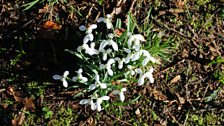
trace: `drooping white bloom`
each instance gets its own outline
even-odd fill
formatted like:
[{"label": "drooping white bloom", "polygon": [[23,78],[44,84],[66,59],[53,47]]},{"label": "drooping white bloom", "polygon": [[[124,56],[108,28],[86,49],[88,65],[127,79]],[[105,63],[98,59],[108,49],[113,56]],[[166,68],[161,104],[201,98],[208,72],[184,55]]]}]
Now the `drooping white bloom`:
[{"label": "drooping white bloom", "polygon": [[65,71],[63,75],[62,76],[60,75],[53,75],[53,79],[57,80],[61,80],[63,84],[64,87],[68,87],[68,84],[67,79],[66,81],[68,74],[69,76],[69,71]]},{"label": "drooping white bloom", "polygon": [[100,45],[99,50],[100,50],[104,49],[107,45],[111,45],[114,50],[117,51],[118,51],[118,46],[116,42],[112,40],[114,35],[112,34],[108,34],[109,39],[107,40],[103,40]]},{"label": "drooping white bloom", "polygon": [[[102,109],[101,105],[103,101],[104,100],[108,100],[111,98],[108,96],[103,96],[99,98],[95,97],[94,97],[90,99],[84,99],[79,102],[79,104],[84,105],[90,105],[91,106],[91,110],[97,110],[99,113]],[[93,102],[93,99],[96,99],[96,103]]]},{"label": "drooping white bloom", "polygon": [[130,75],[134,75],[135,73],[135,71],[134,71],[132,66],[131,65],[127,65],[127,68],[131,71],[127,72],[132,74]]},{"label": "drooping white bloom", "polygon": [[97,27],[97,25],[95,24],[91,24],[93,25],[89,25],[91,26],[87,28],[83,25],[82,25],[78,28],[82,31],[86,31],[86,35],[83,40],[84,45],[85,44],[89,42],[87,41],[93,41],[94,37],[92,33],[93,29],[96,29]]},{"label": "drooping white bloom", "polygon": [[103,59],[102,57],[103,61],[106,61],[107,59],[108,53],[109,55],[112,51],[112,49],[108,48],[110,49],[104,50],[106,49],[101,49],[103,50],[99,51],[103,53]]},{"label": "drooping white bloom", "polygon": [[126,90],[126,88],[122,88],[121,90],[114,90],[112,93],[116,95],[117,94],[120,96],[120,100],[122,103],[125,99],[124,93]]},{"label": "drooping white bloom", "polygon": [[144,79],[147,78],[148,78],[150,83],[154,83],[154,79],[152,74],[153,70],[152,66],[149,71],[143,74],[140,74],[140,77],[138,81],[138,86],[140,86],[144,84]]},{"label": "drooping white bloom", "polygon": [[110,58],[107,62],[107,64],[103,65],[105,64],[101,64],[100,67],[100,69],[107,69],[107,71],[108,75],[113,76],[113,69],[112,71],[111,66],[114,62],[115,64],[115,60],[111,58],[111,60]]},{"label": "drooping white bloom", "polygon": [[140,46],[140,41],[144,41],[142,42],[146,41],[142,35],[140,34],[131,35],[131,33],[128,33],[129,37],[130,36],[127,43],[129,48],[131,47],[133,42],[134,42],[134,44],[132,48],[136,50],[137,51],[140,49],[141,45]]},{"label": "drooping white bloom", "polygon": [[109,100],[111,98],[108,96],[103,96],[99,98],[97,98],[96,104],[96,108],[99,113],[102,109],[101,106],[103,100]]},{"label": "drooping white bloom", "polygon": [[146,64],[150,61],[153,63],[157,62],[157,61],[154,57],[153,58],[147,50],[142,50],[142,52],[145,57],[145,58],[142,63],[143,66],[148,65]]},{"label": "drooping white bloom", "polygon": [[128,53],[127,58],[126,56],[124,63],[125,61],[125,64],[129,63],[133,56],[133,54],[132,54],[130,49],[124,49],[125,52]]},{"label": "drooping white bloom", "polygon": [[125,60],[124,58],[120,59],[122,58],[116,57],[115,60],[118,61],[118,69],[122,69],[123,68],[123,64]]},{"label": "drooping white bloom", "polygon": [[103,89],[107,88],[107,84],[105,83],[101,83],[99,79],[100,79],[99,75],[97,73],[95,76],[95,83],[90,85],[89,88],[89,90],[93,90],[97,88],[98,86],[102,88]]},{"label": "drooping white bloom", "polygon": [[90,48],[88,44],[83,44],[82,47],[85,51],[85,53],[91,55],[91,56],[94,55],[99,54],[99,52],[96,48],[95,50],[95,44],[93,41],[90,45]]},{"label": "drooping white bloom", "polygon": [[84,83],[88,81],[89,80],[85,77],[83,77],[82,73],[83,71],[81,67],[78,71],[76,71],[78,75],[76,76],[78,77],[73,77],[72,80],[73,81],[75,82],[78,81],[82,83]]},{"label": "drooping white bloom", "polygon": [[142,55],[142,51],[140,50],[139,50],[133,54],[131,60],[134,61],[138,60],[141,56]]},{"label": "drooping white bloom", "polygon": [[107,29],[111,29],[113,25],[112,24],[111,19],[112,21],[112,16],[109,14],[107,14],[106,18],[102,17],[98,18],[97,21],[98,23],[103,21],[106,25]]}]

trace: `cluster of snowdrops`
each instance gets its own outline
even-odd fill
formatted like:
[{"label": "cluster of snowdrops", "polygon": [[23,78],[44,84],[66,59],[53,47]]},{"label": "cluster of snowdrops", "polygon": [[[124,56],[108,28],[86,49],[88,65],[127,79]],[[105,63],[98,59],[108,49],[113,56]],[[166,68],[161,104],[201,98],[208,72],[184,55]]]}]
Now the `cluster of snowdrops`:
[{"label": "cluster of snowdrops", "polygon": [[[75,72],[77,73],[74,77],[70,78],[69,75],[69,71],[65,71],[63,75],[54,75],[53,79],[62,81],[64,87],[70,86],[70,82],[69,84],[68,81],[73,82],[78,87],[83,88],[83,92],[88,92],[89,96],[85,96],[88,98],[80,100],[79,104],[84,105],[90,105],[91,109],[94,110],[101,111],[105,106],[105,104],[109,104],[110,97],[109,94],[113,94],[114,96],[118,96],[117,101],[120,102],[125,102],[125,93],[127,90],[127,84],[132,84],[137,83],[137,86],[140,86],[147,82],[154,83],[153,73],[153,69],[152,64],[159,63],[158,60],[151,56],[149,51],[145,48],[147,43],[144,37],[140,34],[134,34],[130,27],[130,23],[126,25],[127,30],[118,35],[115,31],[112,22],[112,18],[109,14],[105,17],[101,17],[97,19],[97,23],[87,26],[82,25],[78,28],[85,33],[82,44],[74,52],[75,54],[80,60],[79,64],[80,68]],[[105,26],[105,31],[97,31],[98,25],[102,25]],[[116,84],[114,82],[120,82]]]}]

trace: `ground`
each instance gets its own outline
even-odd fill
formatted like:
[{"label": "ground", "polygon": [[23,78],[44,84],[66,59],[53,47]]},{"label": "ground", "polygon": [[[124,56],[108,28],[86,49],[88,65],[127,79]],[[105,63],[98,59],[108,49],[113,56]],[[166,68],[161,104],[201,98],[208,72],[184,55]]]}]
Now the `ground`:
[{"label": "ground", "polygon": [[[68,1],[64,0],[56,1],[41,1],[39,0],[30,2],[25,0],[23,1],[1,1],[0,26],[0,117],[0,121],[4,125],[158,125],[224,125],[224,56],[224,0],[219,0],[215,1],[211,0],[175,0],[168,2],[164,0],[159,1],[133,0],[129,2],[125,0],[111,1],[107,0],[89,1]],[[99,16],[103,16],[107,14],[112,14],[114,23],[116,19],[120,18],[124,24],[129,11],[140,25],[146,24],[151,30],[150,34],[160,36],[161,44],[169,42],[167,49],[168,54],[163,60],[161,57],[161,64],[155,66],[155,71],[153,74],[156,81],[152,84],[146,84],[141,87],[130,86],[125,93],[127,102],[120,106],[112,104],[104,111],[99,112],[91,111],[89,107],[79,105],[80,98],[74,98],[74,95],[78,93],[80,89],[67,89],[62,87],[61,83],[52,79],[53,74],[61,74],[66,70],[75,71],[77,68],[76,64],[77,58],[63,50],[68,49],[75,49],[83,39],[81,39],[82,33],[77,29],[81,24],[90,23],[94,23]],[[145,36],[146,31],[137,29],[142,34]]]}]

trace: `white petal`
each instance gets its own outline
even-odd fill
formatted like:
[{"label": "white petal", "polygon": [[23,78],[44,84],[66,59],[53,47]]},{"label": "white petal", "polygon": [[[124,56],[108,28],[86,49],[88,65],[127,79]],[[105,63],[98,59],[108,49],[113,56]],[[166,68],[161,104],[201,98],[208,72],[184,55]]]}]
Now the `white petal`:
[{"label": "white petal", "polygon": [[108,36],[111,40],[114,36],[114,34],[110,33],[109,35],[108,33]]},{"label": "white petal", "polygon": [[90,100],[88,99],[84,99],[80,101],[79,104],[83,105],[90,104]]},{"label": "white petal", "polygon": [[137,35],[133,35],[135,39],[137,39],[141,41],[146,41],[142,35],[140,34],[135,34]]},{"label": "white petal", "polygon": [[62,79],[63,85],[64,87],[68,87],[68,84],[65,78]]},{"label": "white petal", "polygon": [[55,80],[59,80],[62,79],[62,76],[58,75],[53,75],[53,79]]},{"label": "white petal", "polygon": [[108,41],[104,40],[103,40],[100,45],[99,49],[100,51],[106,47],[108,43]]},{"label": "white petal", "polygon": [[140,68],[136,68],[138,69],[135,69],[135,72],[141,75],[143,73],[141,69]]},{"label": "white petal", "polygon": [[96,24],[92,24],[92,26],[91,24],[89,28],[92,29],[96,29],[97,27],[97,25]]},{"label": "white petal", "polygon": [[79,79],[83,80],[81,81],[84,83],[88,81],[88,78],[84,77],[83,77]]},{"label": "white petal", "polygon": [[141,55],[141,51],[138,51],[134,53],[132,59],[132,61],[135,61],[139,59]]},{"label": "white petal", "polygon": [[108,68],[107,69],[108,75],[113,76],[113,72],[112,69]]},{"label": "white petal", "polygon": [[103,100],[109,100],[111,98],[108,96],[104,96],[100,98]]},{"label": "white petal", "polygon": [[89,36],[89,40],[92,41],[93,41],[94,37],[93,34],[88,34]]},{"label": "white petal", "polygon": [[100,77],[97,73],[95,76],[95,79],[98,84],[100,81],[99,82]]},{"label": "white petal", "polygon": [[105,16],[109,19],[111,19],[113,17],[109,14],[108,14]]},{"label": "white petal", "polygon": [[111,43],[114,50],[117,51],[118,51],[118,47],[117,43],[113,41],[112,43]]},{"label": "white petal", "polygon": [[144,84],[144,82],[145,76],[140,76],[139,80],[138,81],[138,86],[140,86]]},{"label": "white petal", "polygon": [[122,92],[120,92],[120,99],[122,103],[125,99],[124,93]]},{"label": "white petal", "polygon": [[142,66],[146,66],[149,61],[149,58],[145,58],[142,63]]},{"label": "white petal", "polygon": [[83,72],[82,68],[79,68],[77,72],[79,74],[81,74]]},{"label": "white petal", "polygon": [[99,84],[102,89],[106,89],[107,88],[107,84],[105,83],[101,83]]},{"label": "white petal", "polygon": [[135,39],[132,37],[131,36],[128,40],[127,45],[128,43],[128,47],[131,47],[132,43],[132,41]]},{"label": "white petal", "polygon": [[79,26],[79,28],[80,31],[85,31],[86,29],[87,28],[83,25]]},{"label": "white petal", "polygon": [[110,65],[116,62],[115,61],[114,59],[109,59],[107,63],[108,66],[112,66]]},{"label": "white petal", "polygon": [[105,61],[107,60],[107,53],[104,53],[103,56],[102,60],[103,58],[103,61]]},{"label": "white petal", "polygon": [[102,110],[101,105],[101,103],[97,101],[96,104],[97,111],[100,112]]},{"label": "white petal", "polygon": [[88,35],[86,35],[83,40],[84,45],[85,44],[88,43],[89,39],[90,40]]},{"label": "white petal", "polygon": [[92,102],[94,101],[92,100],[90,101],[91,109],[92,110],[96,110],[96,104]]},{"label": "white petal", "polygon": [[107,29],[111,29],[112,27],[112,23],[111,22],[107,22],[106,25]]},{"label": "white petal", "polygon": [[63,75],[63,77],[67,77],[69,75],[69,71],[65,71]]},{"label": "white petal", "polygon": [[82,46],[78,46],[77,51],[80,52],[81,52],[82,48]]},{"label": "white petal", "polygon": [[98,23],[103,21],[105,18],[103,17],[99,17],[97,20]]},{"label": "white petal", "polygon": [[93,90],[96,89],[97,85],[98,84],[92,84],[89,86],[89,90]]},{"label": "white petal", "polygon": [[130,54],[129,53],[127,57],[126,57],[124,62],[126,63],[126,64],[130,62],[130,61],[133,56],[131,53]]}]

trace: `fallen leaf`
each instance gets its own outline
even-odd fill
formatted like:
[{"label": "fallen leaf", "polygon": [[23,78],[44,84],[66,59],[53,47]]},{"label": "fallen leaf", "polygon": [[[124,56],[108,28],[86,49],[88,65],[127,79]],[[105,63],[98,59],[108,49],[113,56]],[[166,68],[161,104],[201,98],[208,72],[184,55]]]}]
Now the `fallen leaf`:
[{"label": "fallen leaf", "polygon": [[167,100],[167,96],[164,95],[161,91],[157,90],[154,88],[153,91],[154,98],[155,100],[159,100],[162,101]]},{"label": "fallen leaf", "polygon": [[179,75],[175,76],[170,82],[172,84],[173,83],[177,83],[181,78],[181,76]]},{"label": "fallen leaf", "polygon": [[23,112],[19,112],[19,113],[11,122],[12,126],[18,126],[23,125],[23,124],[25,120],[25,113]]},{"label": "fallen leaf", "polygon": [[52,21],[47,21],[42,24],[42,28],[46,29],[50,29],[59,30],[63,27],[57,23],[56,23]]}]

